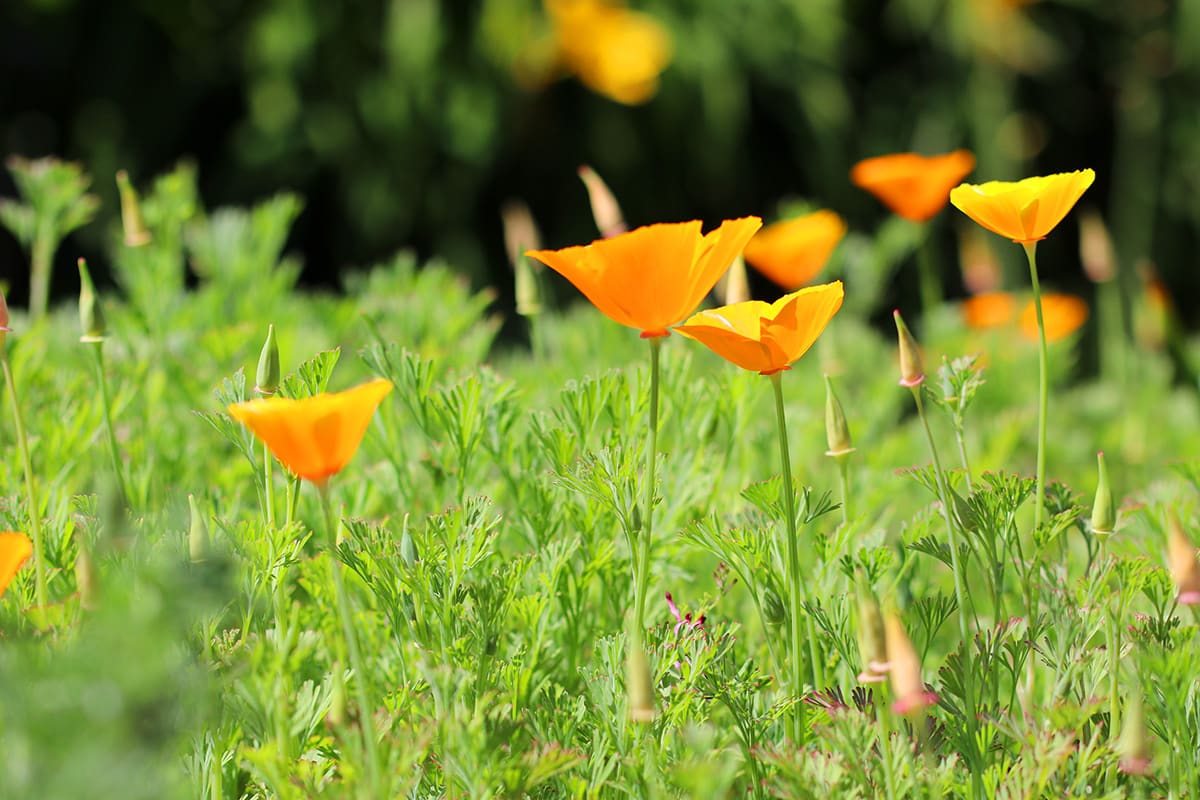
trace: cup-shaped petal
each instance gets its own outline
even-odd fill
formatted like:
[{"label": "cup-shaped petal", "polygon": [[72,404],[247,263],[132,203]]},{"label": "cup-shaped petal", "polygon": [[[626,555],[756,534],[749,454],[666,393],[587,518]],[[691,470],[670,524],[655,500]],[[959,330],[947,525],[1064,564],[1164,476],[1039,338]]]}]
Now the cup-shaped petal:
[{"label": "cup-shaped petal", "polygon": [[378,379],[343,392],[322,394],[309,398],[296,399],[273,397],[233,404],[228,409],[229,414],[252,430],[267,446],[279,461],[298,477],[318,483],[341,471],[357,451],[367,427],[379,404],[392,388],[391,381]]},{"label": "cup-shaped petal", "polygon": [[644,336],[661,336],[695,309],[762,224],[758,216],[726,221],[706,235],[701,235],[701,223],[697,221],[646,226],[586,245],[556,250],[535,250],[528,253],[568,279],[605,315],[619,323],[642,331]]},{"label": "cup-shaped petal", "polygon": [[928,157],[913,153],[903,153],[870,158],[856,164],[851,171],[851,180],[858,186],[872,193],[894,213],[911,221],[922,222],[933,217],[946,206],[950,192],[975,166],[974,156],[968,150],[959,150],[951,153]]},{"label": "cup-shaped petal", "polygon": [[787,368],[810,348],[842,305],[843,285],[838,281],[795,291],[770,304],[760,301],[749,301],[700,312],[676,329],[680,334],[699,341],[724,358],[745,369],[770,374]]},{"label": "cup-shaped petal", "polygon": [[1045,238],[1067,214],[1094,180],[1096,174],[1090,168],[1080,171],[1028,178],[1015,182],[993,181],[978,185],[963,184],[950,191],[950,201],[966,215],[986,229],[1019,243],[1031,243]]},{"label": "cup-shaped petal", "polygon": [[847,231],[847,223],[837,214],[827,209],[803,216],[773,223],[757,233],[746,246],[744,254],[746,261],[771,280],[786,290],[793,290],[808,284],[821,272],[833,251]]},{"label": "cup-shaped petal", "polygon": [[0,532],[0,596],[2,596],[19,569],[32,554],[32,544],[28,537],[22,533],[14,532]]},{"label": "cup-shaped petal", "polygon": [[[1088,320],[1089,312],[1087,303],[1079,297],[1066,294],[1048,293],[1041,296],[1046,338],[1048,342],[1058,341],[1067,337],[1079,329]],[[1038,335],[1035,303],[1031,300],[1025,307],[1021,315],[1020,324],[1022,335],[1031,340],[1038,340]]]}]

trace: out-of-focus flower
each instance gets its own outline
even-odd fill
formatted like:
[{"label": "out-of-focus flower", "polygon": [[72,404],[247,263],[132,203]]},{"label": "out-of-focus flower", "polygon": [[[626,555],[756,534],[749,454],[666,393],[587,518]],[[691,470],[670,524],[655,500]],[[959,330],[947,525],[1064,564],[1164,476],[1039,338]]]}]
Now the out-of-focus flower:
[{"label": "out-of-focus flower", "polygon": [[945,154],[928,157],[913,153],[901,153],[866,159],[855,164],[850,173],[851,180],[858,186],[870,192],[899,216],[917,222],[928,221],[946,206],[950,191],[976,166],[973,154],[965,149]]},{"label": "out-of-focus flower", "polygon": [[629,10],[615,0],[544,0],[553,27],[558,62],[590,89],[619,103],[634,105],[648,102],[657,92],[660,76],[670,62],[672,53],[671,39],[665,28],[651,16]]},{"label": "out-of-focus flower", "polygon": [[1079,216],[1080,238],[1080,256],[1085,274],[1093,283],[1104,283],[1116,277],[1117,264],[1115,250],[1110,234],[1099,213],[1093,210],[1089,210]]},{"label": "out-of-focus flower", "polygon": [[893,711],[901,715],[912,716],[920,714],[925,708],[936,703],[938,699],[937,694],[927,689],[921,675],[921,664],[919,656],[907,634],[899,617],[894,614],[888,614],[885,620],[885,633],[887,658],[890,665],[889,673],[894,696]]},{"label": "out-of-focus flower", "polygon": [[0,532],[0,596],[2,596],[19,569],[32,554],[32,543],[25,534],[16,532]]},{"label": "out-of-focus flower", "polygon": [[1143,776],[1149,774],[1151,765],[1150,735],[1146,725],[1142,697],[1140,692],[1132,692],[1129,697],[1122,723],[1122,727],[1117,746],[1119,756],[1118,769],[1126,774]]},{"label": "out-of-focus flower", "polygon": [[1177,602],[1182,605],[1200,605],[1200,564],[1197,560],[1196,549],[1184,529],[1175,510],[1171,509],[1168,513],[1168,553],[1171,572],[1178,591]]},{"label": "out-of-focus flower", "polygon": [[589,245],[562,249],[528,251],[526,255],[536,258],[569,280],[604,314],[619,324],[641,330],[643,338],[667,336],[671,326],[681,321],[696,308],[762,224],[757,216],[724,221],[718,229],[702,235],[700,221],[645,226],[610,238],[595,241]]},{"label": "out-of-focus flower", "polygon": [[1134,304],[1134,334],[1140,344],[1150,349],[1159,350],[1165,348],[1170,332],[1175,311],[1174,304],[1170,291],[1162,280],[1153,264],[1147,261],[1139,264],[1138,271],[1142,289],[1140,296]]},{"label": "out-of-focus flower", "polygon": [[722,357],[743,368],[769,375],[786,369],[810,348],[842,305],[843,285],[837,282],[807,288],[788,294],[771,304],[760,301],[749,301],[699,312],[676,329],[680,334],[699,341]]},{"label": "out-of-focus flower", "polygon": [[821,272],[833,251],[847,231],[847,225],[840,216],[830,210],[822,210],[807,215],[770,224],[757,233],[746,246],[744,254],[746,261],[774,282],[789,291],[805,286]]},{"label": "out-of-focus flower", "polygon": [[[1046,338],[1049,343],[1064,339],[1079,329],[1088,320],[1089,312],[1087,302],[1073,295],[1052,293],[1042,294],[1042,307]],[[1020,326],[1023,336],[1035,342],[1038,338],[1038,334],[1035,304],[1031,300],[1023,309],[1020,319]]]},{"label": "out-of-focus flower", "polygon": [[356,452],[367,427],[379,404],[393,387],[390,381],[378,379],[346,391],[299,399],[275,397],[261,398],[229,405],[228,413],[255,433],[267,446],[279,461],[298,477],[320,484],[343,469]]},{"label": "out-of-focus flower", "polygon": [[1026,244],[1042,240],[1059,224],[1094,180],[1095,174],[1091,168],[1080,171],[1027,178],[1016,182],[992,181],[977,185],[963,184],[950,191],[950,202],[982,227],[1018,243]]},{"label": "out-of-focus flower", "polygon": [[962,311],[965,323],[970,327],[977,330],[1004,326],[1012,322],[1015,316],[1017,304],[1015,298],[1011,293],[999,291],[991,291],[968,297],[962,303]]},{"label": "out-of-focus flower", "polygon": [[578,174],[585,186],[589,197],[589,201],[598,230],[604,239],[626,232],[628,228],[618,202],[611,190],[595,170],[585,164],[579,168]]},{"label": "out-of-focus flower", "polygon": [[964,286],[971,295],[998,291],[1002,284],[1002,268],[984,233],[979,227],[972,225],[964,225],[960,231],[959,244],[959,257]]}]

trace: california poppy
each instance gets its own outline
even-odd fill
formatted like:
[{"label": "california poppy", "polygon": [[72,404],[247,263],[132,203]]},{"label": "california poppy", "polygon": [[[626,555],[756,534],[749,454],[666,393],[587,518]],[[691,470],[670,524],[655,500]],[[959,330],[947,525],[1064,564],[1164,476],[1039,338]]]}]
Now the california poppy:
[{"label": "california poppy", "polygon": [[745,247],[745,260],[770,279],[785,289],[792,290],[806,285],[820,273],[836,246],[845,235],[847,228],[845,221],[833,211],[822,210],[810,214],[773,223],[760,230]]},{"label": "california poppy", "polygon": [[643,338],[666,336],[669,328],[692,313],[762,224],[757,216],[724,221],[719,228],[702,236],[700,221],[645,226],[583,246],[576,246],[558,250],[532,250],[525,254],[541,261],[570,281],[605,315],[619,323],[642,331]]},{"label": "california poppy", "polygon": [[973,154],[965,149],[941,155],[928,157],[913,153],[902,153],[871,158],[858,162],[850,172],[851,180],[858,186],[870,192],[899,216],[917,222],[927,221],[945,207],[951,189],[963,179],[976,166]]},{"label": "california poppy", "polygon": [[1010,292],[990,291],[974,295],[965,299],[962,304],[962,311],[965,323],[970,327],[976,329],[987,329],[1006,325],[1013,321],[1016,313],[1016,299]]},{"label": "california poppy", "polygon": [[979,185],[963,184],[950,191],[950,202],[984,228],[1022,244],[1036,242],[1046,237],[1071,209],[1094,180],[1095,174],[1091,168],[1080,171],[1028,178],[1016,182],[992,181]]},{"label": "california poppy", "polygon": [[19,569],[32,554],[32,545],[30,540],[25,534],[16,532],[0,532],[0,596],[2,596]]},{"label": "california poppy", "polygon": [[228,413],[253,431],[267,446],[279,461],[298,477],[320,484],[343,469],[356,452],[370,420],[379,404],[392,388],[390,380],[378,379],[349,390],[300,399],[273,397],[251,400],[229,406]]},{"label": "california poppy", "polygon": [[631,105],[643,103],[651,99],[657,91],[660,75],[670,62],[672,50],[670,36],[661,24],[651,16],[629,10],[613,0],[546,0],[546,8],[553,23],[559,62],[592,90],[620,103]]},{"label": "california poppy", "polygon": [[[1086,321],[1089,315],[1088,304],[1083,300],[1075,296],[1066,294],[1046,293],[1041,298],[1046,338],[1048,342],[1061,340],[1078,330]],[[1038,340],[1036,309],[1032,301],[1025,306],[1021,315],[1020,324],[1022,334],[1030,340]]]},{"label": "california poppy", "polygon": [[810,287],[788,294],[771,304],[761,301],[749,301],[700,312],[676,329],[680,334],[699,341],[722,357],[743,368],[769,375],[786,369],[810,348],[843,304],[843,284],[836,282]]}]

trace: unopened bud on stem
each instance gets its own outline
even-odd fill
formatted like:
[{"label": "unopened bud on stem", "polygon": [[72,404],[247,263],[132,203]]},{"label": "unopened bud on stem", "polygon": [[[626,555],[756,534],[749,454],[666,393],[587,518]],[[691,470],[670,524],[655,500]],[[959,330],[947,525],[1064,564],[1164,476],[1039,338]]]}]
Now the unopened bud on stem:
[{"label": "unopened bud on stem", "polygon": [[267,337],[261,352],[257,367],[255,391],[262,395],[274,395],[278,390],[280,375],[280,357],[273,324],[269,324]]},{"label": "unopened bud on stem", "polygon": [[614,195],[604,181],[591,167],[584,165],[579,168],[578,173],[587,190],[596,225],[602,237],[609,238],[625,232],[628,230],[620,208]]},{"label": "unopened bud on stem", "polygon": [[86,259],[80,258],[78,262],[81,283],[79,305],[79,311],[82,334],[80,338],[80,342],[93,343],[103,342],[106,334],[106,326],[101,305],[88,269]]},{"label": "unopened bud on stem", "polygon": [[122,170],[117,173],[116,178],[119,189],[121,205],[121,212],[124,235],[124,244],[129,247],[137,247],[147,245],[151,240],[151,236],[144,222],[137,193],[131,184],[126,171]]},{"label": "unopened bud on stem", "polygon": [[1105,535],[1110,534],[1115,530],[1116,516],[1112,494],[1109,484],[1104,452],[1097,452],[1098,466],[1098,479],[1091,519],[1091,526],[1094,533]]},{"label": "unopened bud on stem", "polygon": [[899,360],[901,376],[900,385],[912,388],[919,386],[925,379],[925,373],[919,347],[901,316],[899,311],[895,310],[893,314],[898,333],[899,355]]},{"label": "unopened bud on stem", "polygon": [[854,451],[848,426],[841,403],[836,394],[830,377],[826,374],[825,379],[826,390],[825,421],[828,448],[826,455],[836,458],[843,458]]}]

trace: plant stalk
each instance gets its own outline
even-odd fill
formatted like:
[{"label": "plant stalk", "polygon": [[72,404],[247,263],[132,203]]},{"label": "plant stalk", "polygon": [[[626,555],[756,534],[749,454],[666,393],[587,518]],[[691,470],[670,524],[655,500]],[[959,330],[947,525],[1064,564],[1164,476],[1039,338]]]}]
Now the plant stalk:
[{"label": "plant stalk", "polygon": [[1035,510],[1034,531],[1041,527],[1044,511],[1045,453],[1046,445],[1048,397],[1048,352],[1036,259],[1036,242],[1028,242],[1023,245],[1028,260],[1039,336],[1039,404]]},{"label": "plant stalk", "polygon": [[275,517],[274,512],[273,484],[272,471],[272,456],[269,447],[264,443],[263,447],[264,453],[264,485],[265,509],[266,521],[268,528],[274,528]]},{"label": "plant stalk", "polygon": [[644,508],[638,550],[634,560],[635,604],[635,629],[639,632],[644,630],[646,600],[649,584],[649,572],[652,532],[652,523],[656,477],[658,421],[660,374],[660,356],[662,337],[649,338],[651,368],[650,383],[649,427],[647,441]]},{"label": "plant stalk", "polygon": [[93,352],[103,409],[104,424],[115,478],[121,497],[127,508],[132,507],[131,498],[128,492],[120,456],[112,424],[111,402],[107,383],[107,379],[103,356],[103,340],[87,342]]},{"label": "plant stalk", "polygon": [[7,353],[7,348],[3,340],[6,334],[0,332],[0,362],[2,366],[12,408],[16,441],[22,461],[25,478],[28,510],[34,555],[35,597],[38,606],[43,608],[48,604],[40,509],[36,488],[36,484],[28,442],[15,382]]}]

